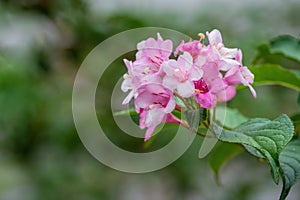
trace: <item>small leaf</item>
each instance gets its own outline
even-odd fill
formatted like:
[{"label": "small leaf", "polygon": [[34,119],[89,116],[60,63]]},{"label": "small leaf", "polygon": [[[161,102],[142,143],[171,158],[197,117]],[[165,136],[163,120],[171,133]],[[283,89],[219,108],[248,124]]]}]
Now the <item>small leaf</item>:
[{"label": "small leaf", "polygon": [[274,39],[270,42],[270,53],[275,54],[281,54],[287,57],[296,61],[300,62],[300,40],[291,36],[286,35],[284,36],[280,36]]},{"label": "small leaf", "polygon": [[[224,123],[224,126],[228,128],[232,129],[247,121],[249,119],[242,114],[236,109],[227,107],[217,107],[216,116],[216,120]],[[212,115],[213,110],[210,110]]]},{"label": "small leaf", "polygon": [[291,36],[285,35],[274,38],[274,39],[269,42],[270,43],[260,45],[257,50],[258,50],[258,54],[255,59],[253,63],[257,63],[257,61],[262,59],[263,60],[268,64],[270,60],[273,64],[274,59],[276,61],[274,62],[279,64],[281,59],[287,59],[295,62],[300,63],[300,40]]},{"label": "small leaf", "polygon": [[268,64],[260,64],[262,65],[257,65],[249,67],[250,71],[251,70],[255,77],[253,85],[255,86],[264,85],[280,85],[293,89],[297,91],[300,91],[300,77],[291,71],[287,69],[283,68],[278,65]]},{"label": "small leaf", "polygon": [[291,188],[300,178],[300,138],[298,138],[293,140],[289,143],[287,145],[283,150],[279,156],[280,167],[282,172],[283,186],[282,192],[280,198],[282,200],[286,198]]},{"label": "small leaf", "polygon": [[209,160],[209,164],[211,168],[215,174],[217,178],[218,181],[219,179],[219,172],[226,162],[230,160],[232,158],[244,151],[244,149],[239,145],[231,143],[226,143],[219,141],[215,148],[213,150],[210,154]]},{"label": "small leaf", "polygon": [[[255,149],[268,160],[271,167],[272,176],[276,184],[279,180],[279,173],[278,160],[279,154],[285,146],[292,138],[294,129],[293,125],[291,121],[287,115],[281,115],[273,121],[266,119],[258,118],[249,120],[238,127],[232,130],[226,130],[221,127],[215,123],[213,123],[213,129],[216,134],[217,138],[223,142],[238,143],[249,146]],[[249,152],[253,154],[253,152]]]}]

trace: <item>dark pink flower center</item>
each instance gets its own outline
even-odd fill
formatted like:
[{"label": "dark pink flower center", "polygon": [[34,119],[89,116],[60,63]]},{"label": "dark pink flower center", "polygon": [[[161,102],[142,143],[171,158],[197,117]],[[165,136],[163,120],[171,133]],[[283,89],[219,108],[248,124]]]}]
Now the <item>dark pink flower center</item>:
[{"label": "dark pink flower center", "polygon": [[206,83],[203,79],[202,77],[200,80],[196,81],[194,81],[195,88],[195,92],[199,94],[202,93],[207,93],[209,91],[208,87]]}]

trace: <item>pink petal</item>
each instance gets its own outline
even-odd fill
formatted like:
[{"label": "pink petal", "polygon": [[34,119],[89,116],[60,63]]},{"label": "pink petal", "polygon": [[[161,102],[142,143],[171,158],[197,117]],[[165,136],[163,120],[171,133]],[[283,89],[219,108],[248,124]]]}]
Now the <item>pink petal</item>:
[{"label": "pink petal", "polygon": [[212,82],[217,78],[219,78],[220,71],[219,73],[218,66],[217,67],[216,63],[208,63],[206,64],[202,67],[202,68],[204,75],[203,73],[203,78],[207,84],[211,85]]},{"label": "pink petal", "polygon": [[182,51],[182,47],[184,44],[184,40],[181,41],[181,42],[177,47],[174,53],[175,58],[178,54],[180,50],[181,51]]},{"label": "pink petal", "polygon": [[171,55],[173,47],[173,44],[171,40],[166,40],[163,42],[162,43],[160,47],[161,48],[160,52],[161,50],[161,54],[163,58],[167,58]]},{"label": "pink petal", "polygon": [[239,62],[241,65],[242,63],[242,52],[239,48],[238,51],[235,57],[235,60]]},{"label": "pink petal", "polygon": [[216,103],[216,96],[212,94],[209,92],[203,94],[202,93],[198,94],[195,96],[197,101],[200,105],[201,107],[210,109],[211,108],[215,107]]},{"label": "pink petal", "polygon": [[231,100],[236,94],[236,90],[234,86],[228,86],[227,88],[219,93],[218,94],[218,100],[222,102],[225,102]]},{"label": "pink petal", "polygon": [[142,129],[144,129],[146,127],[145,123],[146,117],[146,113],[147,115],[146,111],[141,110],[143,111],[137,113],[140,113],[139,127]]},{"label": "pink petal", "polygon": [[238,66],[234,66],[236,67],[231,68],[225,75],[224,79],[227,83],[231,85],[234,84],[239,84],[241,83],[243,78],[241,73],[240,71],[240,67]]},{"label": "pink petal", "polygon": [[165,122],[169,123],[173,123],[180,124],[183,122],[172,114],[167,114],[165,121]]},{"label": "pink petal", "polygon": [[145,142],[150,139],[151,136],[153,132],[156,127],[157,126],[151,126],[149,127],[148,127],[147,131],[146,131],[144,140]]},{"label": "pink petal", "polygon": [[224,80],[220,78],[217,78],[213,80],[210,84],[211,84],[210,87],[211,87],[210,90],[211,93],[216,94],[226,89],[227,85],[225,81]]},{"label": "pink petal", "polygon": [[257,95],[255,90],[254,89],[251,85],[248,85],[249,88],[254,98],[256,99]]}]

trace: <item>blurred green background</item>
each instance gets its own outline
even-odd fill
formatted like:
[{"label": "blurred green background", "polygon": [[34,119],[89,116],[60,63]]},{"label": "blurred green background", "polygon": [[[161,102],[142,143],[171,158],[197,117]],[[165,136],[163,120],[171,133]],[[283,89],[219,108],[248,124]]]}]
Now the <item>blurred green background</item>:
[{"label": "blurred green background", "polygon": [[[281,188],[273,183],[267,164],[259,162],[249,155],[244,153],[235,158],[224,167],[221,176],[222,186],[217,185],[205,159],[200,160],[197,155],[201,142],[201,138],[197,138],[187,152],[178,160],[164,169],[146,174],[128,174],[116,171],[103,165],[91,156],[84,147],[77,134],[72,118],[71,101],[73,82],[77,71],[87,54],[97,45],[107,38],[122,31],[138,27],[155,26],[173,29],[196,38],[199,32],[205,32],[217,28],[222,32],[226,47],[240,47],[244,54],[244,64],[249,66],[254,58],[257,46],[278,35],[287,34],[299,38],[300,30],[300,2],[296,0],[279,0],[247,1],[222,0],[202,1],[192,0],[182,1],[96,0],[76,0],[72,1],[58,0],[1,0],[0,5],[0,199],[7,200],[63,199],[144,200],[220,200],[243,199],[256,200],[275,199],[279,196]],[[159,134],[151,147],[146,147],[141,139],[136,139],[123,135],[114,122],[110,108],[110,99],[112,88],[126,70],[121,58],[117,59],[105,73],[108,74],[101,81],[105,82],[105,87],[97,93],[96,103],[100,123],[104,125],[109,138],[121,147],[135,151],[149,151],[164,145],[172,138],[172,134]],[[253,101],[249,90],[243,90],[229,103],[230,107],[238,108],[244,115],[251,117],[264,117],[273,118],[282,113],[292,114],[298,109],[296,104],[297,92],[278,86],[257,87],[258,99]],[[300,183],[292,189],[288,199],[300,199]],[[134,54],[130,53],[123,57],[133,58]]]}]

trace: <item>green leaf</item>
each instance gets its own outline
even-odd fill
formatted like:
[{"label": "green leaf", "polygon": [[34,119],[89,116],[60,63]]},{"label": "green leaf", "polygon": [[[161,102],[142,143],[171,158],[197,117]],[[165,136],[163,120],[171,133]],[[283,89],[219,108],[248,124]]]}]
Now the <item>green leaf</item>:
[{"label": "green leaf", "polygon": [[277,63],[281,61],[279,60],[283,58],[288,59],[295,62],[300,63],[300,40],[291,36],[285,35],[283,35],[275,38],[268,43],[267,44],[263,44],[258,47],[258,54],[254,62],[256,63],[258,60],[263,59],[268,62],[268,60],[272,62],[272,64],[274,60],[276,64]]},{"label": "green leaf", "polygon": [[219,172],[226,162],[240,153],[244,151],[244,149],[239,145],[231,143],[226,143],[219,141],[218,143],[210,154],[209,161],[209,165],[215,174],[218,181],[219,181]]},{"label": "green leaf", "polygon": [[267,64],[260,64],[262,65],[257,65],[249,67],[249,68],[254,75],[255,77],[253,85],[255,86],[266,85],[280,85],[293,89],[297,91],[300,91],[300,78],[296,74],[289,70],[281,67],[279,65]]},{"label": "green leaf", "polygon": [[283,183],[283,187],[282,192],[280,198],[282,200],[286,198],[291,188],[300,178],[300,138],[298,138],[293,140],[289,143],[287,145],[283,150],[279,156],[280,168],[281,168]]},{"label": "green leaf", "polygon": [[[227,107],[217,107],[216,114],[216,120],[224,124],[225,127],[232,129],[247,121],[249,119],[242,114],[236,109]],[[210,110],[212,116],[213,113],[213,110]]]},{"label": "green leaf", "polygon": [[300,40],[291,36],[290,36],[284,35],[286,36],[280,36],[274,39],[270,42],[270,45],[269,50],[271,54],[281,54],[285,56],[298,62],[300,62]]},{"label": "green leaf", "polygon": [[300,109],[300,93],[298,94],[297,103]]},{"label": "green leaf", "polygon": [[273,121],[266,119],[259,118],[251,119],[232,130],[226,130],[221,127],[215,123],[213,123],[213,130],[219,140],[224,141],[222,142],[239,143],[245,145],[247,145],[256,150],[267,159],[271,167],[271,173],[276,184],[279,180],[279,171],[278,160],[279,154],[285,146],[291,139],[293,136],[294,128],[292,123],[288,116],[283,114],[274,120]]}]

